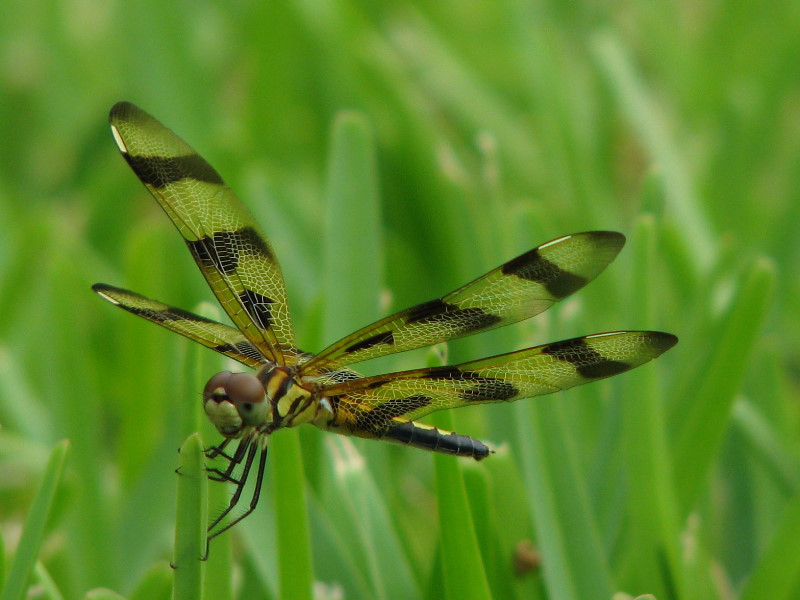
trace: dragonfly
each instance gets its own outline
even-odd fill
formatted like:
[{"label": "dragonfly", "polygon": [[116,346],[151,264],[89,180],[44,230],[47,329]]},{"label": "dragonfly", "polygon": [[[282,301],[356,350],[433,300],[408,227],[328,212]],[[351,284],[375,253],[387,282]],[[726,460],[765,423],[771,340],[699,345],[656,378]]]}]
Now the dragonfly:
[{"label": "dragonfly", "polygon": [[[479,440],[417,421],[435,411],[487,403],[508,402],[555,392],[622,373],[654,359],[677,343],[677,336],[659,331],[615,331],[582,336],[459,364],[416,369],[364,377],[348,365],[371,359],[440,343],[515,323],[539,314],[592,281],[615,259],[626,241],[623,234],[611,231],[591,231],[562,236],[525,252],[450,293],[387,316],[348,335],[316,354],[301,351],[296,345],[282,273],[276,255],[253,215],[211,166],[182,139],[143,110],[128,102],[119,102],[110,111],[110,128],[121,155],[177,228],[206,281],[234,326],[221,323],[118,287],[97,283],[92,289],[110,303],[214,350],[253,370],[240,372],[222,371],[210,377],[202,393],[204,412],[224,439],[205,451],[208,459],[221,458],[225,469],[209,469],[209,478],[234,484],[234,492],[226,508],[208,526],[209,541],[242,520],[257,507],[265,470],[269,436],[279,429],[308,424],[342,435],[387,441],[435,452],[482,460],[493,451]],[[244,488],[255,464],[257,473],[249,504],[241,505]]]}]

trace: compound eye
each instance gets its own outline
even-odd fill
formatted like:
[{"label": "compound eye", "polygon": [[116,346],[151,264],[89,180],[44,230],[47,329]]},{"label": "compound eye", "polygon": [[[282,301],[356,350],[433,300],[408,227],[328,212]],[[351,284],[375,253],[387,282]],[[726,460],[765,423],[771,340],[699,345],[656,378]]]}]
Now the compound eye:
[{"label": "compound eye", "polygon": [[226,387],[233,373],[224,371],[213,376],[206,385],[203,392],[203,404],[205,413],[220,433],[227,438],[237,438],[244,426],[242,418],[230,398]]},{"label": "compound eye", "polygon": [[236,406],[238,412],[245,424],[253,426],[261,424],[266,418],[269,405],[267,401],[264,387],[258,378],[250,373],[236,373],[229,376],[224,385],[231,402]]},{"label": "compound eye", "polygon": [[229,371],[223,371],[214,375],[207,383],[204,389],[203,394],[204,401],[212,400],[217,403],[230,400],[227,389],[228,382],[233,374]]}]

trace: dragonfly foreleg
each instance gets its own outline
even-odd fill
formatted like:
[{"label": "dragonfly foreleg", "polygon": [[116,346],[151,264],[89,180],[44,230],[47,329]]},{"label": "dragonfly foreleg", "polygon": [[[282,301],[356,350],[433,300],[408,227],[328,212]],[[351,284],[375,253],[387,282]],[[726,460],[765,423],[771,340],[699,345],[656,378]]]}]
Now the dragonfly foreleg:
[{"label": "dragonfly foreleg", "polygon": [[228,460],[228,465],[224,471],[216,468],[207,468],[206,470],[209,474],[209,478],[214,481],[229,482],[239,485],[239,481],[231,475],[237,466],[241,463],[252,440],[251,436],[241,439],[232,457],[221,451],[230,438],[225,440],[220,446],[209,449],[206,455],[208,458],[221,457]]},{"label": "dragonfly foreleg", "polygon": [[[208,553],[208,546],[211,540],[235,525],[251,514],[258,504],[265,471],[268,447],[266,442],[266,438],[261,438],[261,444],[255,443],[251,444],[240,481],[227,507],[211,524],[208,528],[209,534],[207,538],[206,557]],[[238,503],[245,486],[257,449],[260,444],[261,451],[254,491],[248,508],[241,514],[215,532],[210,533],[212,529],[218,525],[231,511]],[[250,440],[254,442],[257,440]]]},{"label": "dragonfly foreleg", "polygon": [[205,457],[209,459],[213,459],[219,456],[232,461],[232,457],[227,454],[224,450],[225,448],[234,438],[225,438],[220,444],[210,447],[204,450]]}]

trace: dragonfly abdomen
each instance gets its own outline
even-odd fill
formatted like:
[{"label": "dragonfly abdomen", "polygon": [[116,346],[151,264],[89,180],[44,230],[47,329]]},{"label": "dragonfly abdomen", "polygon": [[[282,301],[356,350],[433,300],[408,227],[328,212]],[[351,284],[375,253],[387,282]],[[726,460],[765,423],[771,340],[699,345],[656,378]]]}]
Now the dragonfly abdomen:
[{"label": "dragonfly abdomen", "polygon": [[436,427],[412,421],[408,421],[387,430],[381,437],[386,440],[440,453],[474,458],[476,460],[482,460],[493,452],[489,447],[474,438],[439,429]]}]

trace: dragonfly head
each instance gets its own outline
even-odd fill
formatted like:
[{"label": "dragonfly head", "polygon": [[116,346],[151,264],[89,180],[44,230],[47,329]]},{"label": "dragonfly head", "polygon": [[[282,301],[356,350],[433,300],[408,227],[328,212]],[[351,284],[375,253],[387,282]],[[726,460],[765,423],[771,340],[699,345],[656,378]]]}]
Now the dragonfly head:
[{"label": "dragonfly head", "polygon": [[204,411],[220,433],[227,438],[237,438],[246,427],[262,425],[273,416],[263,383],[252,373],[232,373],[228,371],[223,371],[214,375],[205,386],[203,394]]}]

